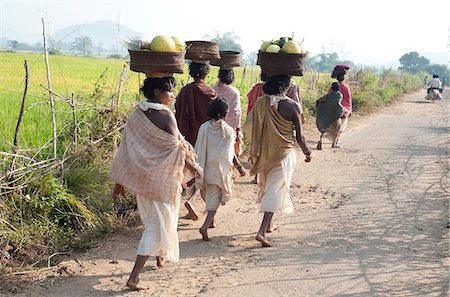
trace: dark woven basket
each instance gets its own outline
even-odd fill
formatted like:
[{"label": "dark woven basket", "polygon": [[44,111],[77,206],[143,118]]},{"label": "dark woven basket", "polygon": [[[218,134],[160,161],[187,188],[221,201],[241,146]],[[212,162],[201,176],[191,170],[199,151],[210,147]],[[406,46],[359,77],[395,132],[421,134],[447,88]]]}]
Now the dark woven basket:
[{"label": "dark woven basket", "polygon": [[304,61],[308,53],[302,54],[274,53],[270,53],[258,51],[257,65],[260,65],[263,73],[270,77],[278,75],[301,76],[303,75],[304,67]]},{"label": "dark woven basket", "polygon": [[148,73],[162,72],[175,73],[183,73],[184,69],[184,61],[185,51],[175,52],[154,52],[143,50],[128,50],[131,58],[130,67],[132,71]]},{"label": "dark woven basket", "polygon": [[350,67],[344,64],[338,64],[340,65],[336,65],[333,70],[331,76],[331,78],[336,78],[338,75],[343,74],[345,75],[350,68]]},{"label": "dark woven basket", "polygon": [[186,41],[187,49],[185,58],[196,61],[204,61],[215,60],[220,59],[219,48],[219,44],[215,42],[205,41]]},{"label": "dark woven basket", "polygon": [[220,51],[220,59],[216,60],[211,60],[211,65],[215,66],[219,66],[224,69],[230,69],[234,67],[240,66],[241,60],[240,54],[239,52],[231,51]]}]

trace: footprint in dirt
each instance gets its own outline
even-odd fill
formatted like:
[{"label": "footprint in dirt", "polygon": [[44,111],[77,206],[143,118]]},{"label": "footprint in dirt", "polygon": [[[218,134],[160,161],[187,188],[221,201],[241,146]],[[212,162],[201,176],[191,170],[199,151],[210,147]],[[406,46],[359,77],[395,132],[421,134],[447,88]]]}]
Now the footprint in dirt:
[{"label": "footprint in dirt", "polygon": [[347,201],[349,200],[349,196],[345,194],[335,192],[330,189],[324,188],[319,185],[308,185],[303,187],[298,185],[293,185],[290,190],[291,198],[294,204],[296,204],[296,208],[305,209],[311,208],[315,209],[320,208],[330,208],[335,209],[343,205]]}]

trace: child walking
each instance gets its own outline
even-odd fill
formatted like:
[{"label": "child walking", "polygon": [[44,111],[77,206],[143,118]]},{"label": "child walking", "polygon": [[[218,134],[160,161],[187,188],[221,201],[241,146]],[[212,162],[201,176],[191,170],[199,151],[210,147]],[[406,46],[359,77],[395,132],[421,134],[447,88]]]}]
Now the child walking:
[{"label": "child walking", "polygon": [[[205,198],[207,215],[203,225],[199,230],[203,240],[209,241],[208,230],[213,222],[217,210],[220,205],[225,205],[232,195],[233,181],[232,177],[233,173],[233,162],[236,157],[234,147],[236,136],[236,131],[224,121],[228,111],[228,103],[222,98],[218,98],[211,102],[206,114],[212,119],[200,125],[200,127],[195,145],[195,150],[198,157],[198,161],[200,165],[204,170],[204,174],[202,178],[196,180],[196,188],[201,189],[204,200]],[[241,176],[246,174],[242,171]]]}]

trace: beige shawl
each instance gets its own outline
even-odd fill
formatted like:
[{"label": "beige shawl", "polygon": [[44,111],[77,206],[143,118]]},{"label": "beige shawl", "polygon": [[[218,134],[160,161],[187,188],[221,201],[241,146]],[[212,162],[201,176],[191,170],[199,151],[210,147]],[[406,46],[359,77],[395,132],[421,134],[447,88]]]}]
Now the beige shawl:
[{"label": "beige shawl", "polygon": [[172,113],[165,105],[156,103],[140,102],[137,109],[131,114],[124,129],[120,146],[111,166],[110,173],[110,178],[115,182],[125,187],[134,193],[148,198],[157,201],[174,204],[177,196],[181,191],[181,185],[183,178],[183,170],[187,161],[191,160],[195,165],[195,153],[191,145],[185,141],[182,135],[178,132],[177,136],[172,135],[154,125],[146,116],[143,111],[149,109],[162,110],[166,110]]},{"label": "beige shawl", "polygon": [[232,194],[233,183],[232,176],[234,151],[235,135],[236,135],[234,129],[227,124],[224,120],[211,120],[202,124],[200,127],[195,145],[195,150],[198,157],[198,161],[204,172],[204,178],[195,180],[199,188],[204,188],[205,184],[211,184],[218,185],[223,191],[222,202],[227,202]]},{"label": "beige shawl", "polygon": [[259,172],[267,172],[275,166],[291,152],[294,146],[295,140],[293,123],[283,118],[277,110],[279,101],[292,99],[285,96],[266,95],[259,98],[250,112],[244,125],[243,129],[249,138],[250,144],[250,154],[253,164],[250,173],[253,175]]}]

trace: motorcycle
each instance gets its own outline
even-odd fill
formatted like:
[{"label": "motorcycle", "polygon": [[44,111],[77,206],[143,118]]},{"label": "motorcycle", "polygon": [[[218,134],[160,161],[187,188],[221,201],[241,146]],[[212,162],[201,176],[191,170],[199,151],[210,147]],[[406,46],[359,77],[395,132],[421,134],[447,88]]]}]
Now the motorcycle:
[{"label": "motorcycle", "polygon": [[435,88],[428,90],[428,92],[425,98],[426,100],[430,100],[434,103],[437,100],[441,100],[442,98],[442,96],[439,89]]}]

